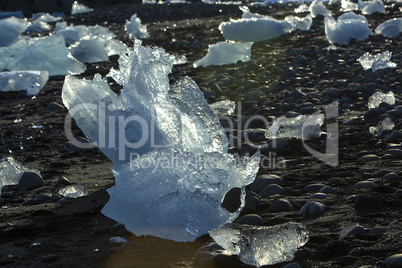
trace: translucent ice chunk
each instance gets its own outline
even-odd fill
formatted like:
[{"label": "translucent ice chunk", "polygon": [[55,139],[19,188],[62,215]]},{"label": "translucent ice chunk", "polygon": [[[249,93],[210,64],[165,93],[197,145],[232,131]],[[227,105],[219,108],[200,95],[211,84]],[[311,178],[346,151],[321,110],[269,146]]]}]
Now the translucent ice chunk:
[{"label": "translucent ice chunk", "polygon": [[49,76],[47,71],[14,71],[10,72],[0,72],[0,91],[26,91],[28,96],[36,95],[43,88],[47,81]]},{"label": "translucent ice chunk", "polygon": [[0,22],[0,47],[9,46],[14,43],[18,40],[21,33],[24,32],[29,25],[29,23],[22,19],[19,19],[15,17],[11,17],[9,18],[1,19]]},{"label": "translucent ice chunk", "polygon": [[374,136],[378,136],[377,137],[382,135],[383,131],[392,130],[395,126],[395,125],[389,117],[386,117],[386,118],[382,120],[378,126],[372,126],[369,128],[370,134],[371,132]]},{"label": "translucent ice chunk", "polygon": [[214,45],[209,45],[207,55],[193,64],[195,68],[199,67],[199,66],[220,65],[235,63],[238,61],[246,62],[250,60],[251,54],[251,50],[252,42],[239,43],[235,42],[219,42]]},{"label": "translucent ice chunk", "polygon": [[373,32],[369,29],[367,20],[364,16],[358,15],[352,12],[348,12],[338,17],[337,21],[332,17],[326,17],[324,21],[325,25],[325,32],[327,40],[331,43],[336,43],[340,44],[344,43],[348,43],[350,38],[354,38],[358,40],[365,40]]},{"label": "translucent ice chunk", "polygon": [[[251,183],[254,179],[258,169],[260,158],[258,154],[250,158],[242,158],[237,161],[232,155],[219,153],[200,153],[180,152],[173,149],[162,149],[153,151],[138,157],[131,162],[115,165],[112,169],[115,176],[115,186],[109,189],[110,200],[102,210],[103,214],[125,225],[128,230],[136,235],[150,235],[183,242],[192,241],[212,229],[234,220],[239,214],[244,205],[244,186]],[[241,198],[242,205],[236,212],[232,213],[221,207],[221,203],[227,191],[234,187],[242,187],[243,191]]]},{"label": "translucent ice chunk", "polygon": [[324,115],[320,114],[316,115],[300,115],[295,117],[289,118],[283,116],[276,118],[270,127],[267,131],[265,135],[268,139],[283,138],[295,138],[304,140],[319,137],[321,134],[321,127],[324,121]]},{"label": "translucent ice chunk", "polygon": [[390,105],[395,105],[395,97],[393,92],[391,91],[387,92],[389,93],[376,92],[371,96],[369,97],[368,101],[368,105],[369,109],[378,108],[379,106],[382,102],[386,103]]},{"label": "translucent ice chunk", "polygon": [[64,36],[65,40],[66,46],[68,46],[78,41],[82,38],[88,36],[101,36],[105,38],[110,39],[115,38],[115,35],[108,30],[108,28],[96,25],[97,26],[90,26],[80,25],[72,26],[74,25],[67,26],[67,22],[58,22],[55,27],[54,34]]},{"label": "translucent ice chunk", "polygon": [[365,2],[361,0],[359,0],[358,3],[358,7],[362,14],[365,15],[370,15],[376,13],[380,13],[384,14],[385,13],[385,9],[384,4],[382,1],[383,0],[376,0]]},{"label": "translucent ice chunk", "polygon": [[341,3],[341,11],[346,11],[344,12],[350,11],[354,11],[358,10],[358,6],[357,3],[355,3],[349,0],[342,0]]},{"label": "translucent ice chunk", "polygon": [[127,34],[128,34],[130,39],[140,38],[142,39],[150,37],[150,36],[147,31],[147,26],[141,24],[141,19],[137,17],[137,14],[132,15],[132,16],[130,20],[126,20],[125,26],[125,30]]},{"label": "translucent ice chunk", "polygon": [[73,15],[85,13],[92,12],[94,9],[88,7],[75,1],[72,6],[71,14]]},{"label": "translucent ice chunk", "polygon": [[32,15],[31,19],[28,20],[33,21],[39,21],[48,23],[51,22],[55,22],[61,19],[60,17],[56,17],[49,14],[48,13],[40,12],[41,13],[36,13]]},{"label": "translucent ice chunk", "polygon": [[296,8],[294,10],[295,13],[302,13],[309,12],[309,6],[306,4],[303,3],[301,4]]},{"label": "translucent ice chunk", "polygon": [[386,37],[391,37],[398,36],[402,31],[402,18],[396,18],[398,19],[394,19],[388,20],[382,23],[375,29],[375,33],[377,34],[381,34]]},{"label": "translucent ice chunk", "polygon": [[234,113],[236,105],[234,101],[228,100],[224,100],[222,101],[216,102],[210,105],[212,109],[217,116],[222,116],[231,115]]},{"label": "translucent ice chunk", "polygon": [[375,55],[372,55],[368,52],[365,53],[360,57],[356,60],[360,63],[364,70],[372,69],[374,71],[381,69],[390,68],[395,68],[397,67],[396,63],[390,61],[390,60],[392,56],[392,52],[386,51],[385,52],[379,53]]},{"label": "translucent ice chunk", "polygon": [[89,195],[88,194],[85,189],[85,188],[81,186],[71,185],[69,186],[67,186],[59,191],[58,193],[63,196],[65,197],[72,198],[77,198],[85,196]]},{"label": "translucent ice chunk", "polygon": [[12,157],[6,157],[0,160],[0,193],[3,186],[10,185],[17,185],[24,172],[28,171],[30,170]]},{"label": "translucent ice chunk", "polygon": [[32,23],[31,23],[25,31],[26,32],[36,32],[49,31],[51,30],[51,26],[47,23],[42,21],[36,21]]},{"label": "translucent ice chunk", "polygon": [[48,71],[49,76],[57,75],[76,74],[82,73],[86,69],[84,65],[76,60],[66,49],[63,36],[54,36],[48,36],[50,37],[27,39],[21,40],[14,44],[8,47],[0,48],[0,70],[4,70],[6,69],[11,71],[24,70],[29,70]]},{"label": "translucent ice chunk", "polygon": [[212,230],[209,233],[216,243],[233,254],[238,255],[241,261],[246,264],[258,267],[265,265],[271,265],[292,260],[297,249],[307,243],[308,239],[308,234],[307,230],[303,225],[296,223],[287,223],[271,227],[243,225],[231,223]]},{"label": "translucent ice chunk", "polygon": [[298,29],[304,31],[306,31],[310,29],[311,25],[313,20],[311,16],[309,15],[303,18],[295,16],[290,16],[292,15],[285,17],[284,20],[285,21],[289,22],[292,26],[294,31]]},{"label": "translucent ice chunk", "polygon": [[177,56],[176,56],[174,61],[173,64],[176,65],[186,64],[188,61],[188,60],[185,55],[179,55]]},{"label": "translucent ice chunk", "polygon": [[311,16],[314,18],[319,15],[324,16],[331,16],[332,14],[332,12],[327,9],[323,2],[319,1],[314,1],[310,4],[309,8]]}]

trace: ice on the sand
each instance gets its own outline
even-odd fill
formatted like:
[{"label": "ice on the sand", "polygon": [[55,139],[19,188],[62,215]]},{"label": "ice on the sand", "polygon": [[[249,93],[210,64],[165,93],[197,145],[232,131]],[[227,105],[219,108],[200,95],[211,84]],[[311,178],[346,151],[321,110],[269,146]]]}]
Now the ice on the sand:
[{"label": "ice on the sand", "polygon": [[395,125],[389,117],[387,117],[381,121],[378,125],[379,126],[371,126],[369,129],[370,133],[377,137],[382,135],[383,131],[392,130],[395,126]]},{"label": "ice on the sand", "polygon": [[135,14],[129,19],[131,20],[126,20],[125,27],[126,28],[124,28],[130,39],[133,39],[138,38],[142,39],[150,37],[150,36],[147,31],[147,26],[142,24],[141,23],[141,19],[137,17],[137,14]]},{"label": "ice on the sand", "polygon": [[304,13],[309,12],[309,6],[307,4],[303,3],[301,3],[298,7],[294,9],[294,12],[297,13]]},{"label": "ice on the sand", "polygon": [[62,18],[51,15],[49,13],[39,12],[41,13],[36,13],[32,15],[32,17],[28,20],[33,21],[39,21],[48,23],[51,22],[55,22],[61,19]]},{"label": "ice on the sand", "polygon": [[325,32],[327,40],[331,43],[336,43],[340,44],[349,42],[350,38],[354,38],[359,41],[367,39],[372,32],[368,26],[368,21],[365,17],[361,15],[357,15],[351,12],[340,15],[336,21],[333,17],[326,17],[324,21],[325,27]]},{"label": "ice on the sand", "polygon": [[370,15],[376,13],[385,13],[385,9],[384,4],[382,1],[383,0],[376,0],[365,2],[366,1],[359,0],[358,3],[358,9],[361,10],[361,14],[366,15]]},{"label": "ice on the sand", "polygon": [[317,17],[319,15],[326,17],[327,16],[331,16],[332,14],[332,12],[327,9],[323,2],[319,1],[315,1],[311,3],[309,7],[310,13],[313,18]]},{"label": "ice on the sand", "polygon": [[235,102],[230,100],[223,100],[214,103],[210,105],[212,109],[217,116],[222,116],[231,115],[234,113],[236,106]]},{"label": "ice on the sand", "polygon": [[47,71],[12,71],[8,72],[0,72],[0,91],[26,91],[28,96],[35,95],[39,93],[40,89],[42,89],[48,80],[49,76]]},{"label": "ice on the sand", "polygon": [[357,11],[358,9],[358,4],[352,1],[348,0],[341,0],[341,11],[347,12],[350,11]]},{"label": "ice on the sand", "polygon": [[84,187],[75,185],[69,185],[62,189],[58,192],[59,194],[65,197],[72,198],[76,198],[81,197],[89,195],[88,194]]},{"label": "ice on the sand", "polygon": [[184,55],[179,55],[175,56],[175,58],[173,64],[176,65],[186,64],[188,61],[187,57]]},{"label": "ice on the sand", "polygon": [[19,40],[20,34],[26,30],[29,25],[29,22],[25,21],[25,20],[14,17],[8,17],[10,18],[1,19],[0,22],[0,47],[10,46],[18,40]]},{"label": "ice on the sand", "polygon": [[319,137],[321,134],[321,127],[324,121],[324,115],[320,114],[314,115],[301,115],[294,117],[289,118],[285,116],[282,116],[275,119],[271,126],[267,130],[265,135],[268,139],[285,138],[295,138],[305,140]]},{"label": "ice on the sand", "polygon": [[251,54],[251,47],[253,43],[251,42],[238,43],[236,42],[218,42],[217,44],[209,45],[208,51],[206,55],[201,59],[197,61],[193,64],[195,68],[199,67],[199,66],[220,65],[235,63],[238,61],[246,62],[250,60]]},{"label": "ice on the sand", "polygon": [[236,224],[232,223],[209,231],[209,233],[216,243],[231,253],[237,255],[243,263],[260,267],[264,265],[270,265],[293,260],[296,251],[300,247],[306,244],[308,240],[308,232],[305,226],[297,223],[288,223],[277,225],[271,227],[263,226],[256,226]]},{"label": "ice on the sand", "polygon": [[30,171],[27,167],[23,165],[12,157],[6,157],[0,160],[0,193],[1,195],[1,190],[3,186],[10,185],[17,185],[24,172]]},{"label": "ice on the sand", "polygon": [[402,18],[397,18],[389,20],[388,20],[382,23],[375,29],[375,33],[377,34],[381,34],[386,37],[391,37],[398,36],[402,31]]},{"label": "ice on the sand", "polygon": [[222,22],[219,26],[219,28],[226,40],[245,42],[257,42],[266,40],[277,37],[285,33],[294,31],[298,29],[303,30],[307,30],[311,27],[312,19],[310,15],[303,18],[298,18],[294,16],[289,16],[282,20],[277,20],[272,17],[251,13],[247,7],[242,7],[243,17],[237,20],[232,20],[229,22]]},{"label": "ice on the sand", "polygon": [[373,55],[368,52],[365,53],[360,57],[356,60],[360,63],[364,70],[373,69],[371,70],[376,71],[380,69],[391,68],[395,68],[397,67],[396,63],[390,61],[390,60],[392,56],[392,52],[386,51],[385,52],[379,53],[375,55]]},{"label": "ice on the sand", "polygon": [[95,74],[94,80],[81,80],[67,75],[63,88],[62,95],[63,102],[87,137],[103,151],[115,164],[112,169],[116,178],[114,187],[109,189],[110,199],[102,211],[107,216],[124,224],[128,230],[137,235],[151,235],[179,241],[192,241],[212,229],[234,220],[238,215],[240,210],[231,214],[220,206],[226,192],[233,187],[243,187],[242,203],[244,203],[244,186],[252,182],[258,170],[260,159],[259,153],[251,158],[243,158],[238,162],[228,153],[228,141],[223,128],[195,82],[186,77],[170,86],[168,76],[172,68],[175,57],[167,54],[162,48],[141,47],[141,41],[137,39],[134,43],[134,50],[127,55],[121,55],[119,61],[120,69],[111,71],[108,76],[124,87],[119,96],[110,89],[107,79]]},{"label": "ice on the sand", "polygon": [[371,96],[369,97],[368,102],[368,107],[369,109],[378,108],[381,103],[386,103],[390,105],[395,105],[395,97],[393,92],[391,91],[387,92],[389,93],[377,92],[376,92]]},{"label": "ice on the sand", "polygon": [[81,4],[77,1],[74,1],[72,5],[71,14],[74,15],[85,13],[91,12],[95,9],[90,8],[83,4]]}]

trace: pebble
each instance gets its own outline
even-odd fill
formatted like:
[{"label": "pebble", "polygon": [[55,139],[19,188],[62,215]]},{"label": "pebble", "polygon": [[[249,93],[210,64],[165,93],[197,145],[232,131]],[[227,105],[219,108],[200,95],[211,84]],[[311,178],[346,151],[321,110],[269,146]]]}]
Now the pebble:
[{"label": "pebble", "polygon": [[381,227],[373,227],[375,228],[371,228],[369,231],[369,234],[376,235],[382,235],[385,231],[385,229]]},{"label": "pebble", "polygon": [[64,107],[63,106],[59,104],[54,102],[50,102],[47,107],[46,110],[49,111],[55,111],[64,109]]},{"label": "pebble", "polygon": [[369,162],[378,160],[380,158],[377,155],[373,154],[367,154],[369,155],[365,155],[358,159],[358,162]]},{"label": "pebble", "polygon": [[277,175],[273,174],[262,174],[264,175],[257,176],[253,183],[250,184],[250,190],[254,192],[258,193],[267,186],[272,184],[283,185],[283,181],[281,177]]},{"label": "pebble", "polygon": [[281,267],[284,268],[301,268],[300,264],[296,262],[292,262],[292,263],[287,264]]},{"label": "pebble", "polygon": [[402,132],[400,131],[395,130],[388,135],[384,138],[384,141],[389,142],[395,143],[397,142],[401,142],[402,140]]},{"label": "pebble", "polygon": [[24,172],[18,183],[18,189],[23,191],[31,189],[40,187],[45,185],[44,181],[41,176],[33,172]]},{"label": "pebble", "polygon": [[356,214],[360,215],[369,214],[379,211],[386,203],[387,202],[383,197],[377,196],[362,196],[364,197],[360,197],[356,200],[355,207]]},{"label": "pebble", "polygon": [[385,154],[389,154],[395,157],[398,157],[402,156],[402,150],[400,149],[390,149],[386,151],[385,150]]},{"label": "pebble", "polygon": [[282,190],[283,188],[280,186],[276,184],[272,184],[267,186],[260,192],[261,199],[262,198],[266,198],[276,194],[279,194]]},{"label": "pebble", "polygon": [[36,205],[41,203],[40,201],[34,198],[27,200],[22,203],[21,205],[23,206],[27,206]]},{"label": "pebble", "polygon": [[263,222],[262,218],[258,215],[254,214],[250,214],[242,216],[235,221],[235,223],[241,224],[256,225],[261,225]]},{"label": "pebble", "polygon": [[60,176],[58,179],[56,184],[59,185],[69,185],[72,183],[64,176]]},{"label": "pebble", "polygon": [[339,233],[339,237],[342,239],[348,237],[350,237],[356,235],[361,235],[366,233],[365,228],[361,226],[357,223],[354,223],[342,229]]},{"label": "pebble", "polygon": [[373,181],[361,181],[357,183],[354,186],[355,189],[364,189],[371,188],[377,186]]},{"label": "pebble", "polygon": [[311,195],[310,194],[309,199],[323,199],[327,198],[327,195],[324,193],[316,193]]},{"label": "pebble", "polygon": [[325,212],[325,206],[323,203],[315,201],[309,201],[300,209],[299,214],[301,214],[306,217],[307,216],[318,216]]},{"label": "pebble", "polygon": [[398,254],[395,254],[389,257],[385,260],[385,262],[388,266],[395,267],[402,267],[402,253]]},{"label": "pebble", "polygon": [[326,186],[322,188],[319,192],[320,193],[324,193],[326,194],[331,193],[335,190],[333,188],[329,186]]},{"label": "pebble", "polygon": [[284,199],[278,199],[273,202],[269,208],[269,211],[274,212],[280,212],[291,211],[293,210],[293,206],[292,205],[288,200]]},{"label": "pebble", "polygon": [[319,192],[322,188],[326,187],[326,185],[320,184],[311,184],[306,186],[302,189],[309,192]]},{"label": "pebble", "polygon": [[400,221],[396,220],[391,222],[387,225],[390,226],[398,225],[400,223],[398,222]]},{"label": "pebble", "polygon": [[59,256],[55,254],[50,254],[52,255],[47,255],[42,258],[42,262],[48,262],[57,260],[59,257]]}]

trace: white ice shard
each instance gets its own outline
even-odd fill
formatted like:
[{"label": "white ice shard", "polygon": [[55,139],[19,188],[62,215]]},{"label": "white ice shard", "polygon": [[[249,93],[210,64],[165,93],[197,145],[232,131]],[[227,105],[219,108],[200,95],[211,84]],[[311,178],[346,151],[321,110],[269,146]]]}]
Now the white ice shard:
[{"label": "white ice shard", "polygon": [[382,23],[375,29],[375,33],[377,34],[381,34],[386,37],[391,37],[398,36],[402,31],[402,18],[397,18],[389,20],[388,20]]},{"label": "white ice shard", "polygon": [[231,115],[234,113],[236,106],[235,102],[230,100],[224,100],[222,101],[216,102],[210,105],[212,109],[217,116],[222,116]]},{"label": "white ice shard", "polygon": [[272,226],[273,227],[244,225],[232,223],[209,231],[209,233],[216,243],[231,253],[237,255],[243,263],[260,267],[264,265],[271,265],[292,260],[297,249],[307,243],[308,239],[308,231],[303,225],[296,223],[288,223]]},{"label": "white ice shard", "polygon": [[8,72],[0,72],[0,91],[26,91],[28,96],[37,95],[44,86],[48,80],[49,76],[47,71],[12,71]]},{"label": "white ice shard", "polygon": [[0,47],[10,46],[18,40],[19,40],[20,34],[26,30],[29,25],[29,22],[25,21],[25,20],[14,17],[8,17],[10,18],[1,19],[0,22]]},{"label": "white ice shard", "polygon": [[321,134],[321,127],[324,121],[324,115],[320,114],[315,114],[311,115],[301,115],[294,117],[289,118],[285,116],[277,117],[272,124],[268,129],[265,135],[268,139],[285,138],[295,138],[305,140],[319,137]]},{"label": "white ice shard", "polygon": [[251,56],[251,47],[253,43],[251,42],[237,43],[239,42],[219,42],[213,45],[209,45],[208,51],[206,55],[201,59],[195,62],[193,65],[196,68],[200,66],[204,66],[205,67],[211,65],[223,65],[227,64],[236,63],[239,61],[246,62],[250,60]]},{"label": "white ice shard", "polygon": [[361,10],[361,14],[366,15],[370,15],[375,13],[379,13],[383,14],[385,13],[385,9],[384,4],[382,1],[383,0],[376,0],[365,2],[361,0],[359,0],[358,3],[358,9]]},{"label": "white ice shard", "polygon": [[304,13],[309,12],[309,6],[307,4],[303,3],[301,3],[298,7],[294,9],[294,12],[297,13]]},{"label": "white ice shard", "polygon": [[90,8],[85,5],[81,4],[76,1],[74,1],[72,5],[71,14],[74,15],[85,13],[91,12],[95,9]]},{"label": "white ice shard", "polygon": [[323,2],[319,1],[313,1],[310,5],[309,7],[310,13],[313,18],[317,17],[319,15],[326,17],[327,16],[331,16],[332,14],[332,12],[327,9]]},{"label": "white ice shard", "polygon": [[88,195],[88,193],[85,189],[84,187],[75,185],[69,185],[62,189],[58,192],[59,194],[65,197],[72,198],[76,198],[86,196]]},{"label": "white ice shard", "polygon": [[327,40],[331,43],[336,43],[340,44],[344,43],[348,43],[350,38],[354,38],[358,40],[363,40],[367,39],[372,32],[369,28],[367,19],[363,16],[351,12],[340,15],[336,21],[333,17],[326,17],[324,21],[325,25],[325,32]]},{"label": "white ice shard", "polygon": [[357,11],[358,9],[358,4],[353,2],[349,0],[341,0],[341,11],[347,12],[350,11]]},{"label": "white ice shard", "polygon": [[55,35],[41,38],[23,39],[8,47],[0,48],[0,71],[5,70],[15,71],[22,70],[29,70],[48,71],[49,76],[58,75],[75,74],[79,74],[85,71],[85,66],[74,58],[67,50],[63,36]]},{"label": "white ice shard", "polygon": [[375,126],[371,126],[369,129],[370,133],[377,137],[382,135],[383,131],[392,130],[395,126],[395,125],[389,117],[387,117],[381,121],[375,128]]},{"label": "white ice shard", "polygon": [[150,37],[150,36],[147,31],[147,26],[142,24],[141,23],[141,19],[137,17],[137,14],[135,14],[129,19],[131,20],[126,20],[125,27],[126,28],[124,28],[130,39],[133,39],[138,38],[142,39]]},{"label": "white ice shard", "polygon": [[381,69],[390,68],[395,68],[397,67],[396,63],[390,61],[390,60],[392,56],[392,52],[386,51],[385,52],[379,53],[375,55],[373,55],[368,52],[365,53],[360,57],[356,60],[360,63],[364,70],[372,69],[374,71]]},{"label": "white ice shard", "polygon": [[395,105],[395,97],[393,92],[391,91],[387,92],[389,93],[377,92],[376,92],[371,96],[369,97],[368,102],[368,107],[369,109],[378,108],[381,103],[386,103],[390,105]]},{"label": "white ice shard", "polygon": [[1,195],[1,190],[3,186],[10,185],[17,185],[24,172],[30,171],[27,167],[23,165],[12,157],[6,157],[0,160],[0,193]]}]

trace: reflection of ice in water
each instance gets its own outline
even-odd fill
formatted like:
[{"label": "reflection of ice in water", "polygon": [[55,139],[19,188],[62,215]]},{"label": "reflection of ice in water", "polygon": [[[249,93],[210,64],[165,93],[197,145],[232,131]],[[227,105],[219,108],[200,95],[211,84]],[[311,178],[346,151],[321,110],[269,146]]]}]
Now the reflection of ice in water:
[{"label": "reflection of ice in water", "polygon": [[389,93],[377,92],[376,92],[371,96],[369,97],[368,102],[368,107],[369,109],[378,108],[381,103],[386,103],[390,105],[395,105],[395,97],[393,92],[391,91],[387,92]]}]

